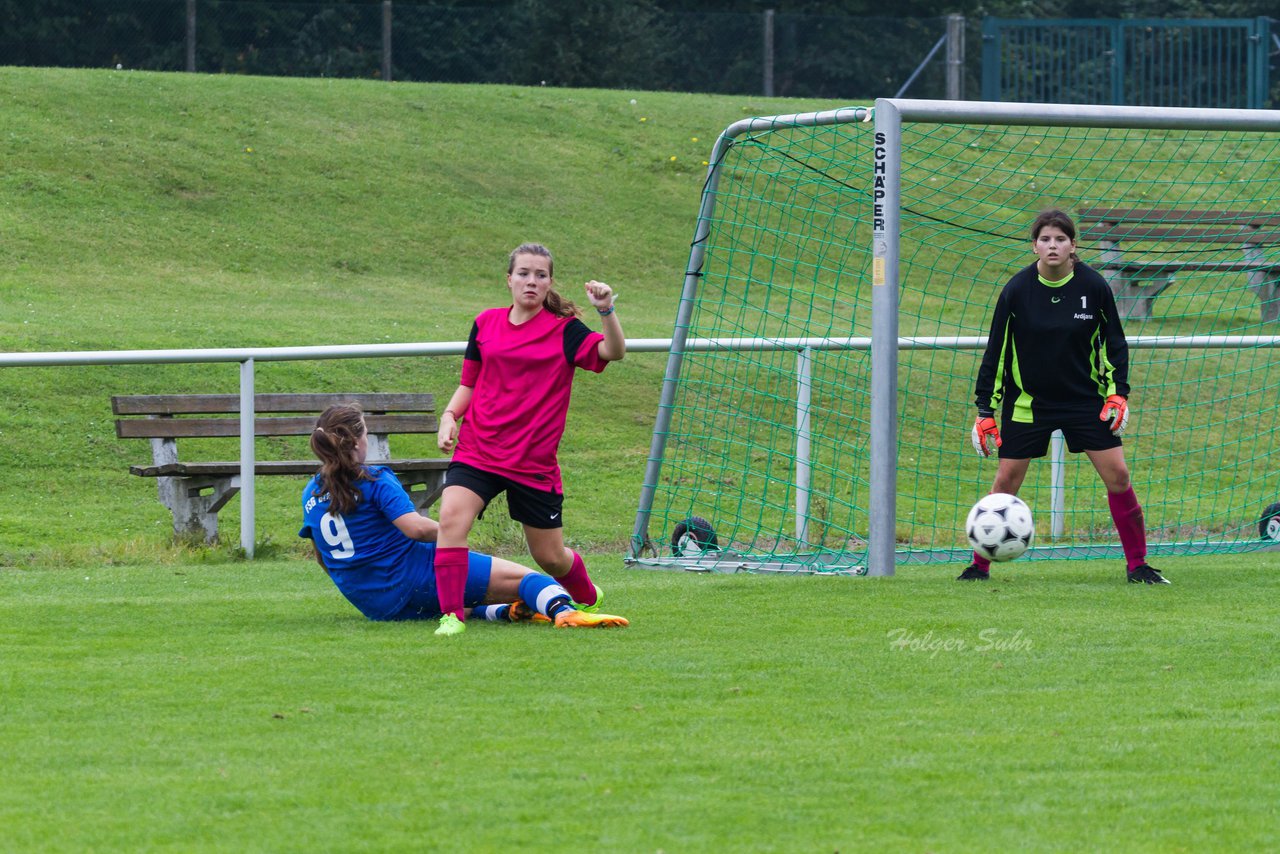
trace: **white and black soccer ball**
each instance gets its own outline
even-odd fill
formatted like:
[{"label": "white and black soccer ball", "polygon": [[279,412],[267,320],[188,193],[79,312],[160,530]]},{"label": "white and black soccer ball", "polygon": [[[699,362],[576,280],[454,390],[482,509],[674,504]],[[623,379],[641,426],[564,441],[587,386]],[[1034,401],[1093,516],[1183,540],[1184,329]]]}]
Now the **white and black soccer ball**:
[{"label": "white and black soccer ball", "polygon": [[1031,544],[1034,533],[1034,521],[1028,505],[1016,496],[1003,493],[990,493],[974,505],[967,517],[965,529],[969,542],[978,555],[997,562],[1013,560],[1022,555]]}]

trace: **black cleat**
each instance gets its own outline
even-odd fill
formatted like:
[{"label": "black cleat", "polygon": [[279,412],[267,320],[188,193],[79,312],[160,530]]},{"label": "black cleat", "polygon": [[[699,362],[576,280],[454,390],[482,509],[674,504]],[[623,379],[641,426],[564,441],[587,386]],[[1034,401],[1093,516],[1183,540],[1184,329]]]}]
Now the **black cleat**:
[{"label": "black cleat", "polygon": [[989,580],[989,570],[982,570],[975,564],[971,564],[958,576],[956,580],[963,581],[970,581],[979,580],[984,581]]},{"label": "black cleat", "polygon": [[1135,569],[1127,572],[1129,583],[1142,584],[1170,584],[1171,582],[1163,577],[1160,572],[1153,567],[1144,563]]}]

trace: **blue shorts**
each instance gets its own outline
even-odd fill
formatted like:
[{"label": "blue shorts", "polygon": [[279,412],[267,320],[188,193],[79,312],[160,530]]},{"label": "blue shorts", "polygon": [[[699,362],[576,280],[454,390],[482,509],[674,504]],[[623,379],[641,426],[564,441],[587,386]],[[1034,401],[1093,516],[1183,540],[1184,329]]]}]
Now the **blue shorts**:
[{"label": "blue shorts", "polygon": [[[427,573],[420,583],[413,590],[409,599],[400,611],[383,619],[396,621],[426,619],[436,619],[441,616],[434,571]],[[463,603],[468,607],[473,607],[483,604],[488,591],[492,567],[493,558],[489,555],[472,551],[469,555],[468,573]]]},{"label": "blue shorts", "polygon": [[1110,432],[1111,422],[1098,419],[1098,411],[1083,411],[1078,414],[1039,419],[1036,423],[1028,424],[1006,419],[1000,426],[1002,443],[998,455],[1000,459],[1027,459],[1046,456],[1053,430],[1062,430],[1069,452],[1098,451],[1121,446],[1123,441]]}]

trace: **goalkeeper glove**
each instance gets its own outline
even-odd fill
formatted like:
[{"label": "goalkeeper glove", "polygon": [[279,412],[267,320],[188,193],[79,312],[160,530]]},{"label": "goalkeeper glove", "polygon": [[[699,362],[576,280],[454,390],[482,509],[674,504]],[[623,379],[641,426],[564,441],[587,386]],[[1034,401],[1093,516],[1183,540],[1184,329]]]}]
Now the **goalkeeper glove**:
[{"label": "goalkeeper glove", "polygon": [[1103,421],[1112,421],[1110,428],[1111,433],[1117,437],[1122,436],[1126,429],[1129,416],[1129,410],[1126,398],[1117,394],[1113,394],[1107,397],[1099,417]]},{"label": "goalkeeper glove", "polygon": [[993,417],[979,415],[974,424],[971,434],[971,440],[974,447],[981,456],[990,457],[990,450],[987,444],[988,437],[993,438],[995,447],[999,448],[1002,444],[998,426]]}]

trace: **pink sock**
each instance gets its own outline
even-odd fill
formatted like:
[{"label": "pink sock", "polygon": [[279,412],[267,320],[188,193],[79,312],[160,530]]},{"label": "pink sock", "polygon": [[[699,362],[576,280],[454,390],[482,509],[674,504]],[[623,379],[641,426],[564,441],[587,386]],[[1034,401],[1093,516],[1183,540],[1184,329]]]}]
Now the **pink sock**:
[{"label": "pink sock", "polygon": [[980,570],[989,572],[990,565],[991,561],[975,552],[973,554],[973,559],[972,563]]},{"label": "pink sock", "polygon": [[573,554],[573,564],[567,573],[561,576],[556,576],[556,581],[567,590],[574,601],[583,605],[592,605],[596,603],[597,595],[595,587],[588,574],[583,560],[576,550]]},{"label": "pink sock", "polygon": [[1111,515],[1119,536],[1129,571],[1132,571],[1145,562],[1146,554],[1146,541],[1144,515],[1133,488],[1129,487],[1124,493],[1108,493],[1108,502]]},{"label": "pink sock", "polygon": [[469,558],[469,550],[465,547],[436,548],[434,567],[438,599],[442,614],[452,613],[460,620],[464,619],[464,604]]}]

